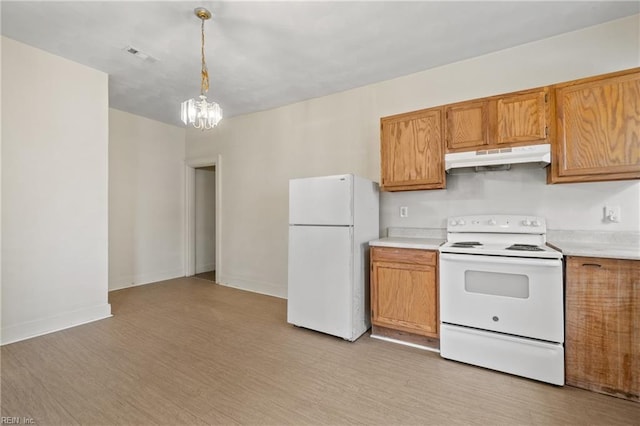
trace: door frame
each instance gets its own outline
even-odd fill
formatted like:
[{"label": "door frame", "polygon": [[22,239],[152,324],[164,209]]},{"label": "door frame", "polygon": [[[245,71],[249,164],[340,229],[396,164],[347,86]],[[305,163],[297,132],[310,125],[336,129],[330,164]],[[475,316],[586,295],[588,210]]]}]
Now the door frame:
[{"label": "door frame", "polygon": [[222,216],[221,213],[222,191],[222,159],[220,154],[216,156],[210,157],[204,157],[185,160],[185,248],[184,257],[185,261],[184,274],[187,277],[195,275],[195,169],[202,167],[215,166],[215,260],[216,282],[222,276],[221,247]]}]

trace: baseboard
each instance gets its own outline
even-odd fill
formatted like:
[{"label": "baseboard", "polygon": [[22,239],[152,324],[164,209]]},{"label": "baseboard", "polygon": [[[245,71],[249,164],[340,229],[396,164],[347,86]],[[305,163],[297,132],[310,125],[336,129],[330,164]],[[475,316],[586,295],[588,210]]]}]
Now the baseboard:
[{"label": "baseboard", "polygon": [[73,327],[98,320],[104,319],[112,316],[110,304],[104,304],[67,312],[54,316],[41,319],[18,324],[1,328],[0,345],[4,345],[24,340]]},{"label": "baseboard", "polygon": [[196,266],[195,273],[197,274],[206,272],[210,272],[215,270],[215,263],[209,263],[209,264],[198,266]]},{"label": "baseboard", "polygon": [[109,291],[117,290],[151,283],[161,281],[177,278],[184,277],[184,270],[181,268],[171,270],[148,273],[122,276],[114,278],[110,277],[109,280]]},{"label": "baseboard", "polygon": [[389,342],[424,350],[430,351],[438,353],[441,351],[435,348],[430,347],[412,343],[387,337],[371,334],[370,337],[376,339]]},{"label": "baseboard", "polygon": [[398,330],[385,327],[373,324],[371,331],[371,337],[402,344],[423,349],[439,352],[440,342],[438,337],[431,337]]},{"label": "baseboard", "polygon": [[239,289],[284,299],[287,299],[287,294],[286,286],[283,290],[282,286],[272,283],[257,281],[225,275],[216,276],[217,283],[226,286]]}]

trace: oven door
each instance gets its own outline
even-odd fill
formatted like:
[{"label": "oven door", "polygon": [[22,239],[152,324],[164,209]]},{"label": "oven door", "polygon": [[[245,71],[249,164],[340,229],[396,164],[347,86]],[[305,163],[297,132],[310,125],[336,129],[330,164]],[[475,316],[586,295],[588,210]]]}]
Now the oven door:
[{"label": "oven door", "polygon": [[561,259],[547,259],[440,253],[440,322],[483,329],[554,342],[564,343],[563,294],[563,284],[562,263]]}]

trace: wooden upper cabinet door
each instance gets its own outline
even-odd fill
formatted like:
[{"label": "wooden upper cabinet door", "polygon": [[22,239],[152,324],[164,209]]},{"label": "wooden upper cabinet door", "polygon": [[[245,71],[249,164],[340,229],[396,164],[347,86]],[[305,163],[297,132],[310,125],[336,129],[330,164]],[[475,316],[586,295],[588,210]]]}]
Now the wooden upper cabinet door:
[{"label": "wooden upper cabinet door", "polygon": [[446,125],[447,149],[452,150],[460,148],[480,147],[489,143],[488,132],[489,128],[488,105],[488,101],[472,101],[445,107]]},{"label": "wooden upper cabinet door", "polygon": [[565,181],[570,182],[640,178],[640,72],[636,72],[599,79],[587,79],[582,83],[577,83],[557,86],[556,94],[558,129],[556,153],[558,163],[553,165],[551,181],[560,182]]},{"label": "wooden upper cabinet door", "polygon": [[497,128],[495,142],[499,144],[516,144],[520,142],[532,142],[543,143],[547,141],[548,137],[548,87],[540,90],[531,92],[502,97],[496,100]]},{"label": "wooden upper cabinet door", "polygon": [[436,108],[398,116],[381,118],[381,185],[383,190],[397,190],[436,189],[445,187],[444,154],[442,132],[442,108]]}]

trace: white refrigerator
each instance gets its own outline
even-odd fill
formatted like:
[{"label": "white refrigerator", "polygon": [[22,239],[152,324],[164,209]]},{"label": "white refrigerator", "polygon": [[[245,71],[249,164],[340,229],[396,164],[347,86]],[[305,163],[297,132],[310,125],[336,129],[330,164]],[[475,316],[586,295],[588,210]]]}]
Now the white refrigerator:
[{"label": "white refrigerator", "polygon": [[377,183],[351,174],[294,179],[289,181],[289,224],[287,321],[292,324],[354,341],[370,328],[368,241],[379,238],[379,192]]}]

